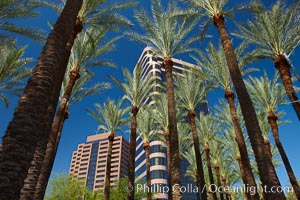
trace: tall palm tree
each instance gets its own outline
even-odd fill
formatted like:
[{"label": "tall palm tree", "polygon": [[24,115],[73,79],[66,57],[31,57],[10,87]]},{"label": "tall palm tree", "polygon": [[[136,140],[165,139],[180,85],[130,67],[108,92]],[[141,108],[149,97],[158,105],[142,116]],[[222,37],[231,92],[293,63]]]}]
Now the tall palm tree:
[{"label": "tall palm tree", "polygon": [[210,144],[215,138],[216,140],[216,136],[220,128],[220,123],[218,123],[216,119],[210,114],[205,115],[203,112],[200,112],[199,117],[196,123],[197,128],[199,136],[202,140],[200,142],[201,144],[204,149],[206,160],[207,170],[208,168],[209,183],[213,192],[209,191],[213,200],[217,200],[217,196],[215,186],[211,163]]},{"label": "tall palm tree", "polygon": [[[250,187],[256,188],[256,184],[254,176],[252,171],[250,162],[241,126],[240,127],[240,122],[235,104],[235,93],[232,88],[232,82],[230,79],[230,74],[227,68],[223,68],[226,66],[226,58],[224,52],[220,46],[217,50],[211,42],[207,49],[205,54],[198,50],[199,58],[195,57],[194,58],[197,62],[199,66],[203,66],[203,70],[198,70],[200,74],[206,78],[210,83],[214,84],[216,88],[222,89],[224,92],[224,96],[227,101],[230,113],[232,123],[234,127],[234,131],[239,150],[239,154],[243,163],[243,172],[242,176],[244,176],[243,180],[245,181],[244,184]],[[239,65],[242,76],[256,70],[252,68],[245,69],[246,64],[248,64],[250,60],[249,58],[249,54],[245,55],[244,54],[246,46],[242,44],[234,50],[239,60]],[[258,193],[253,194],[248,191],[247,194],[248,199],[259,199]]]},{"label": "tall palm tree", "polygon": [[[149,111],[146,109],[139,111],[139,116],[137,119],[137,131],[139,134],[139,135],[143,141],[143,144],[146,157],[146,179],[147,187],[150,188],[151,188],[150,168],[150,151],[149,153],[151,139],[155,136],[154,129],[154,119]],[[151,200],[152,198],[151,190],[147,190],[147,200]]]},{"label": "tall palm tree", "polygon": [[30,75],[31,69],[24,67],[33,60],[29,58],[22,58],[24,54],[26,47],[21,48],[17,48],[14,42],[7,41],[7,43],[0,44],[0,100],[4,102],[7,108],[9,105],[9,100],[6,94],[8,93],[19,94],[25,85],[24,80],[26,78]]},{"label": "tall palm tree", "polygon": [[181,107],[185,110],[187,110],[187,115],[189,119],[191,128],[195,152],[197,167],[197,172],[198,174],[197,179],[197,183],[200,193],[197,198],[200,199],[200,194],[202,199],[207,199],[207,193],[205,184],[203,166],[201,157],[199,145],[199,137],[198,137],[195,119],[196,117],[196,110],[201,104],[206,102],[206,93],[212,88],[205,84],[204,85],[204,81],[199,78],[201,77],[191,72],[184,74],[184,77],[179,77],[175,79],[176,97],[179,103],[179,107]]},{"label": "tall palm tree", "polygon": [[286,103],[284,87],[278,83],[278,74],[270,81],[265,71],[263,77],[257,78],[253,77],[249,77],[249,81],[247,83],[251,96],[260,110],[264,112],[272,131],[275,142],[285,167],[292,186],[297,197],[297,199],[300,199],[300,188],[298,184],[297,180],[283,146],[280,140],[278,132],[278,126],[277,122],[278,118],[277,114],[279,106]]},{"label": "tall palm tree", "polygon": [[30,38],[39,42],[41,42],[45,39],[44,37],[45,33],[42,31],[38,29],[34,28],[23,27],[12,22],[15,20],[27,18],[36,17],[38,13],[33,10],[38,7],[32,0],[6,0],[1,2],[0,7],[0,30],[4,31],[0,34],[0,43],[6,43],[8,38],[8,40],[12,40],[11,34],[14,33]]},{"label": "tall palm tree", "polygon": [[[266,155],[260,128],[252,102],[248,93],[240,71],[239,64],[232,44],[231,39],[227,31],[225,24],[225,15],[228,14],[224,8],[228,1],[229,0],[222,0],[218,1],[212,0],[182,0],[189,3],[195,7],[199,9],[199,14],[203,15],[204,12],[208,19],[206,24],[209,24],[209,22],[213,22],[218,31],[226,59],[228,69],[240,103],[243,116],[251,144],[254,151],[255,157],[258,167],[262,184],[269,189],[272,187],[280,187],[279,181],[274,170],[269,170],[272,162],[270,159],[266,159]],[[281,191],[280,193],[267,193],[268,198],[275,199],[285,199],[284,195]]]},{"label": "tall palm tree", "polygon": [[124,98],[131,102],[131,114],[132,112],[131,120],[130,133],[129,156],[128,180],[128,184],[133,187],[132,191],[128,191],[128,198],[134,198],[134,191],[135,169],[135,161],[136,139],[137,116],[139,109],[144,106],[146,102],[146,98],[148,98],[152,87],[152,83],[153,77],[148,74],[144,75],[142,66],[138,64],[134,69],[132,76],[127,68],[123,68],[123,75],[126,81],[123,83],[117,79],[111,76],[110,77],[121,89],[124,93]]},{"label": "tall palm tree", "polygon": [[51,128],[51,124],[57,104],[60,90],[56,90],[57,86],[62,83],[63,78],[69,57],[69,53],[68,48],[70,48],[70,38],[74,39],[81,29],[80,24],[76,22],[77,15],[82,5],[82,0],[72,1],[68,1],[63,11],[52,30],[48,38],[45,46],[39,58],[36,66],[33,70],[32,75],[27,85],[15,111],[14,116],[7,129],[2,139],[2,148],[0,152],[0,183],[0,196],[5,199],[18,199],[25,178],[34,154],[35,148],[39,140],[44,140],[46,145]]},{"label": "tall palm tree", "polygon": [[[173,64],[172,57],[176,54],[190,51],[189,45],[196,39],[185,40],[188,34],[191,30],[196,21],[185,18],[179,21],[177,18],[173,17],[173,13],[177,10],[175,2],[170,2],[165,10],[163,7],[160,0],[152,0],[151,10],[152,18],[142,9],[136,12],[135,16],[140,26],[145,32],[145,34],[131,33],[127,33],[131,38],[149,46],[153,48],[153,53],[163,57],[162,66],[165,71],[167,87],[168,101],[169,130],[170,136],[170,143],[173,143],[170,147],[171,161],[170,159],[169,171],[172,172],[169,177],[170,181],[170,187],[175,186],[174,191],[169,195],[173,198],[180,199],[181,195],[179,190],[180,184],[180,167],[178,162],[179,158],[178,145],[178,140],[177,123],[175,111],[174,89],[172,71]],[[131,195],[128,199],[132,199]]]},{"label": "tall palm tree", "polygon": [[[85,22],[91,27],[98,28],[96,29],[88,29],[85,35],[80,38],[79,42],[75,43],[75,48],[78,50],[72,52],[69,65],[71,68],[69,75],[69,81],[59,109],[52,127],[52,138],[57,138],[56,136],[63,123],[67,107],[68,101],[75,83],[80,78],[80,70],[85,62],[86,66],[89,59],[91,65],[97,66],[98,65],[105,65],[112,66],[112,63],[95,60],[99,55],[106,53],[112,49],[113,44],[119,37],[113,38],[105,44],[102,44],[98,45],[98,42],[103,39],[107,32],[106,28],[116,29],[120,26],[130,26],[131,24],[129,20],[121,16],[119,20],[116,20],[116,11],[133,5],[136,3],[129,3],[121,4],[118,6],[113,6],[101,7],[106,2],[102,1],[84,1],[82,8],[78,14],[77,21],[79,23]],[[29,173],[28,179],[30,180],[27,185],[32,188],[35,187],[37,179],[31,177],[32,168],[37,168],[36,174],[40,171],[41,161],[43,158],[43,148],[37,148],[37,158],[33,160],[33,165]],[[61,4],[54,4],[46,2],[39,2],[40,5],[49,6],[53,8],[60,13],[66,1],[61,1]],[[99,18],[100,12],[103,17],[110,17],[110,19],[114,19],[115,24],[112,24],[111,21],[97,21],[89,19],[95,17],[95,11]],[[68,48],[72,46],[74,41],[69,41],[67,47],[69,51],[72,49]],[[60,90],[61,85],[57,85],[57,90]],[[33,188],[28,190],[33,194]],[[46,145],[41,143],[40,146],[44,146]],[[110,10],[109,14],[106,10]],[[74,37],[69,39],[73,40]],[[101,45],[101,48],[98,47]],[[38,165],[37,167],[33,166]]]},{"label": "tall palm tree", "polygon": [[[291,55],[296,47],[299,46],[300,35],[299,34],[300,28],[299,23],[300,21],[298,17],[300,13],[300,3],[296,1],[287,7],[284,1],[278,1],[271,6],[270,10],[266,10],[263,12],[256,14],[255,19],[248,21],[247,25],[240,25],[240,32],[235,34],[249,43],[254,45],[257,51],[258,57],[257,59],[261,59],[268,58],[273,60],[275,68],[277,69],[280,75],[283,85],[296,113],[299,120],[300,120],[300,103],[296,92],[293,87],[290,69],[291,65],[289,61],[289,55]],[[282,13],[286,13],[286,15],[282,15]]]},{"label": "tall palm tree", "polygon": [[[52,128],[49,139],[51,144],[46,144],[50,149],[44,151],[50,151],[53,153],[55,141],[60,128],[62,129],[64,118],[69,102],[70,97],[73,89],[76,82],[80,77],[80,71],[86,71],[87,67],[96,65],[97,66],[102,64],[111,65],[113,66],[113,64],[102,60],[99,60],[99,56],[109,51],[113,48],[113,43],[116,39],[115,38],[111,40],[104,45],[99,44],[104,38],[106,31],[91,30],[86,30],[85,34],[81,34],[77,39],[71,52],[66,75],[65,80],[68,80],[63,82],[63,90],[61,90],[62,96],[60,105],[53,121]],[[45,152],[41,152],[42,148],[38,148],[36,153],[35,158],[32,162],[32,165],[28,173],[27,179],[24,181],[27,183],[21,192],[21,196],[29,196],[33,197],[36,186],[38,179],[39,173],[46,173],[50,176],[51,171],[50,166],[42,172],[41,171],[43,161],[52,163],[50,162],[49,157],[45,161],[44,156]],[[38,183],[43,185],[43,189],[46,188],[47,181],[42,183]],[[40,197],[35,198],[43,198],[43,194],[41,194],[39,189],[36,193],[40,193]],[[40,142],[40,146],[44,146],[46,145]],[[41,186],[40,184],[38,188],[42,188]],[[55,157],[53,154],[51,157]],[[87,72],[83,73],[86,75]],[[67,82],[67,85],[64,83]],[[50,156],[49,154],[46,156]]]},{"label": "tall palm tree", "polygon": [[[69,113],[68,111],[71,105],[75,103],[79,103],[82,99],[90,95],[99,94],[102,90],[111,88],[110,84],[106,83],[97,83],[89,87],[86,86],[88,82],[94,78],[92,74],[88,72],[82,71],[81,74],[81,78],[77,81],[72,90],[72,94],[70,98],[64,107],[60,105],[59,110],[56,114],[54,121],[59,121],[59,127],[56,127],[56,125],[52,124],[52,128],[48,142],[43,163],[40,174],[37,181],[34,193],[34,199],[43,199],[51,172],[55,159],[56,153],[58,149],[59,144],[62,132],[64,121],[68,119]],[[62,91],[65,91],[66,84],[62,84]],[[63,83],[67,82],[65,78]],[[59,120],[56,118],[60,118]]]},{"label": "tall palm tree", "polygon": [[103,130],[108,132],[109,134],[108,138],[109,142],[108,149],[106,165],[106,171],[104,193],[104,198],[105,200],[109,200],[110,190],[110,182],[111,162],[112,148],[115,135],[116,136],[116,131],[121,131],[122,133],[122,127],[127,124],[128,120],[125,117],[128,111],[128,109],[123,109],[121,108],[122,100],[118,100],[117,102],[107,99],[109,100],[105,101],[103,106],[96,104],[95,105],[94,104],[96,111],[89,109],[87,111],[91,116],[97,120],[100,124],[98,127],[98,130]]}]

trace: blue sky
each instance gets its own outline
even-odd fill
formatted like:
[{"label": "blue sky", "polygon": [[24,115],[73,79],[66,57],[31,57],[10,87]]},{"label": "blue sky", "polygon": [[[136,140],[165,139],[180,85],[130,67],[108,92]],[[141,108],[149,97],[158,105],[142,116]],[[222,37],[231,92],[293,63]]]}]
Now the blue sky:
[{"label": "blue sky", "polygon": [[[73,105],[70,109],[70,114],[69,118],[65,123],[61,140],[54,167],[52,173],[68,172],[73,149],[76,150],[78,144],[85,142],[87,136],[96,133],[98,122],[89,116],[85,110],[88,108],[93,108],[94,103],[101,103],[108,97],[112,99],[120,98],[122,94],[118,88],[113,83],[113,88],[98,95],[88,97],[81,102]],[[103,67],[93,69],[95,76],[95,81],[109,81],[106,75],[112,75],[122,80],[122,75],[121,68],[124,66],[133,69],[144,47],[145,46],[124,38],[117,42],[115,51],[108,55],[109,59],[117,64],[118,69],[103,68]],[[300,178],[300,163],[299,159],[300,150],[299,146],[300,137],[298,129],[300,124],[291,105],[282,107],[287,113],[285,118],[293,122],[280,127],[279,133],[284,146],[297,178]],[[24,22],[30,22],[30,26],[38,26],[50,32],[47,22],[54,22],[57,17],[55,13],[47,9],[40,9],[40,17],[28,20],[24,20]],[[2,102],[0,102],[0,108],[1,112],[0,121],[0,132],[4,133],[8,123],[12,118],[13,111],[17,103],[17,98],[10,95],[10,105],[7,110]],[[31,41],[18,36],[17,39],[20,45],[28,45],[26,56],[36,59],[41,51],[42,46]],[[274,74],[274,66],[271,60],[266,60],[255,65],[267,70],[269,74]],[[283,166],[276,169],[281,182],[284,186],[288,184],[288,179]],[[300,49],[299,47],[291,57],[293,63],[299,72],[300,60]],[[218,98],[223,98],[223,94],[215,93],[208,95],[209,107],[216,103]],[[143,6],[149,10],[151,0],[146,0],[138,6]],[[133,20],[133,10],[131,9],[122,13]],[[213,26],[210,32],[212,32],[213,40],[218,41],[218,37]],[[194,62],[186,55],[174,56],[190,62]],[[197,44],[198,48],[205,48],[205,45]],[[127,132],[124,137],[128,138]],[[233,42],[235,45],[235,38]],[[31,65],[34,66],[35,62]],[[139,29],[134,29],[138,31]]]}]

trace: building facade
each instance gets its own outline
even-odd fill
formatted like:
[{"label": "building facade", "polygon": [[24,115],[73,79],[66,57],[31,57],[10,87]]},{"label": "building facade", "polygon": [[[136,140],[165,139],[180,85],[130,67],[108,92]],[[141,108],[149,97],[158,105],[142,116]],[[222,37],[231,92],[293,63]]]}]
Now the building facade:
[{"label": "building facade", "polygon": [[[163,200],[167,199],[167,193],[161,192],[161,188],[165,188],[168,184],[167,158],[166,153],[166,146],[164,142],[155,140],[150,142],[150,171],[151,185],[153,186],[153,190],[152,190],[155,195],[154,199],[158,199]],[[165,74],[164,70],[161,66],[163,58],[159,55],[154,55],[150,47],[146,47],[143,51],[137,63],[143,67],[143,75],[145,76],[151,74],[151,76],[155,77],[155,83],[152,88],[152,95],[159,94],[160,87],[161,83],[165,82]],[[139,136],[137,139],[135,166],[136,179],[142,180],[146,178],[146,170],[145,153],[143,149],[143,144],[142,140]],[[176,75],[180,75],[182,76],[185,72],[189,72],[191,68],[199,68],[199,66],[173,58],[172,59],[174,64],[173,69],[173,73]],[[183,159],[180,164],[181,180],[182,185],[186,185],[190,184],[197,185],[188,177],[184,175],[188,167],[188,162]],[[183,199],[189,200],[198,199],[195,193],[185,192],[187,193],[183,193]],[[196,108],[196,112],[202,111],[207,112],[208,109],[206,104],[203,104]],[[153,105],[153,109],[155,109],[155,102],[148,98],[147,103]]]},{"label": "building facade", "polygon": [[[93,191],[103,189],[104,187],[104,182],[106,175],[106,162],[108,146],[109,141],[108,140],[109,133],[103,133],[99,134],[88,136],[86,142],[78,145],[77,150],[73,152],[70,167],[69,174],[73,175],[75,179],[76,178],[83,181],[87,188]],[[121,136],[115,135],[112,149],[111,172],[111,186],[113,187],[120,178],[127,176],[128,166],[129,142]]]}]

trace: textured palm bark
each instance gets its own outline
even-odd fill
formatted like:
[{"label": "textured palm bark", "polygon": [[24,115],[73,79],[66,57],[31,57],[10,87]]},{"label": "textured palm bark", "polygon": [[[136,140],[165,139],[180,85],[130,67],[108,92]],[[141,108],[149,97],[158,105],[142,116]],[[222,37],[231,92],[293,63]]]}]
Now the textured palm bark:
[{"label": "textured palm bark", "polygon": [[195,119],[195,115],[196,115],[195,111],[189,110],[188,113],[188,119],[189,117],[191,127],[193,140],[195,153],[196,163],[197,169],[197,173],[198,175],[196,177],[198,189],[199,194],[198,192],[197,198],[199,199],[200,195],[202,200],[207,200],[207,192],[205,184],[204,173],[202,160],[200,150],[199,139],[196,126]]},{"label": "textured palm bark", "polygon": [[[248,93],[239,68],[237,59],[229,36],[226,29],[225,24],[225,19],[222,13],[214,14],[213,20],[215,25],[216,26],[220,36],[228,67],[234,87],[235,87],[241,108],[243,116],[247,130],[250,142],[255,155],[255,159],[257,164],[261,182],[265,186],[268,191],[270,191],[272,187],[278,188],[281,186],[276,174],[276,172],[272,167],[272,160],[269,159],[266,154],[265,147],[263,143],[263,139],[261,131],[252,102]],[[279,192],[275,193],[270,192],[265,194],[268,200],[281,199],[286,199],[283,192]]]},{"label": "textured palm bark", "polygon": [[242,130],[240,124],[235,104],[234,100],[235,96],[235,95],[232,89],[227,89],[225,92],[225,97],[227,100],[229,107],[232,121],[234,126],[235,138],[236,141],[238,146],[240,156],[242,164],[243,171],[241,171],[242,180],[243,180],[245,186],[249,187],[249,190],[246,190],[246,195],[248,199],[259,199],[259,195],[257,192],[253,193],[250,191],[257,191],[257,186],[256,184],[254,175],[252,171],[251,165],[248,154],[247,149]]},{"label": "textured palm bark", "polygon": [[67,1],[66,5],[64,9],[53,28],[51,33],[48,38],[36,65],[32,72],[32,76],[29,80],[15,110],[13,119],[9,124],[5,133],[2,139],[3,149],[0,153],[0,199],[8,199],[12,200],[19,199],[21,189],[32,161],[37,144],[41,140],[48,141],[52,121],[55,112],[59,95],[58,85],[61,85],[68,61],[69,55],[66,50],[66,46],[72,33],[76,18],[82,4],[82,0],[75,0],[73,1]]},{"label": "textured palm bark", "polygon": [[106,173],[104,185],[105,185],[104,190],[104,200],[109,200],[110,194],[110,182],[111,166],[111,162],[112,150],[115,134],[113,133],[111,133],[108,137],[109,142],[107,155],[106,168]]},{"label": "textured palm bark", "polygon": [[271,149],[271,145],[269,140],[266,136],[264,139],[264,143],[266,150],[267,155],[271,160],[273,156],[272,157]]},{"label": "textured palm bark", "polygon": [[[222,175],[222,180],[224,188],[227,188],[227,180],[225,175]],[[224,191],[226,195],[225,194],[225,199],[228,200],[230,199],[230,192],[229,194],[230,191],[226,189]]]},{"label": "textured palm bark", "polygon": [[129,163],[128,174],[128,185],[133,188],[130,190],[128,190],[127,196],[128,200],[134,200],[134,195],[135,187],[134,183],[135,177],[135,159],[136,143],[136,139],[137,135],[136,132],[137,122],[136,120],[137,114],[139,110],[137,106],[135,105],[133,105],[131,111],[132,112],[131,125],[130,139],[129,148],[129,158],[128,165]]},{"label": "textured palm bark", "polygon": [[149,142],[145,142],[144,144],[144,148],[146,157],[146,176],[147,182],[146,180],[148,189],[147,192],[147,200],[151,200],[152,198],[151,189],[151,185],[150,170],[150,157],[149,152],[150,144]]},{"label": "textured palm bark", "polygon": [[165,70],[168,101],[168,107],[169,137],[170,159],[169,168],[169,172],[170,186],[169,184],[170,191],[172,187],[171,198],[173,200],[178,200],[182,199],[182,196],[180,190],[180,183],[181,185],[180,176],[180,159],[179,146],[178,137],[177,122],[175,108],[174,88],[172,70],[173,66],[173,62],[171,58],[169,57],[164,57],[163,61],[162,66]]},{"label": "textured palm bark", "polygon": [[284,148],[280,140],[278,132],[278,126],[277,122],[278,118],[275,113],[271,111],[272,112],[268,112],[268,121],[271,127],[275,143],[279,151],[280,155],[282,159],[288,175],[290,181],[297,199],[298,200],[300,199],[300,189],[296,178],[291,165],[287,156]]},{"label": "textured palm bark", "polygon": [[[54,163],[55,158],[58,148],[61,136],[64,123],[65,120],[68,119],[69,114],[68,111],[68,107],[65,109],[64,116],[61,120],[57,135],[55,139],[51,135],[51,142],[53,142],[53,152],[49,158],[50,152],[47,151],[47,150],[51,148],[49,146],[48,148],[49,142],[48,140],[47,148],[44,160],[42,168],[35,190],[33,199],[36,200],[43,200],[44,198],[47,186],[51,173]],[[49,170],[45,170],[45,167],[49,168]],[[46,171],[45,172],[45,173],[42,172]]]},{"label": "textured palm bark", "polygon": [[67,115],[66,115],[68,107],[68,103],[73,89],[76,82],[80,77],[80,75],[79,70],[71,70],[69,73],[69,80],[67,86],[67,88],[62,98],[62,100],[53,121],[49,139],[47,145],[46,152],[45,150],[45,155],[42,166],[41,171],[38,178],[34,193],[34,199],[43,199],[45,194],[45,192],[47,185],[53,166],[55,158],[61,135],[62,129],[63,129],[63,125]]},{"label": "textured palm bark", "polygon": [[[241,176],[244,183],[247,182],[245,175],[244,177],[245,171],[243,165],[243,163],[240,155],[239,153],[236,157],[236,159],[239,165]],[[245,200],[248,200],[248,195],[246,194],[246,190],[244,196],[245,194]]]},{"label": "textured palm bark", "polygon": [[294,109],[298,118],[299,121],[300,119],[300,103],[297,95],[293,87],[293,83],[292,82],[290,69],[291,67],[288,63],[284,55],[280,54],[275,57],[274,65],[275,63],[275,68],[278,69],[280,76],[282,80],[282,83],[286,91],[286,93],[291,102]]},{"label": "textured palm bark", "polygon": [[213,174],[211,163],[210,152],[210,148],[208,143],[206,141],[205,146],[205,151],[207,166],[209,178],[210,183],[210,187],[209,187],[211,190],[210,189],[212,200],[217,200],[217,193],[216,195],[217,187],[216,189],[215,184]]},{"label": "textured palm bark", "polygon": [[[50,140],[52,134],[54,134],[54,138],[56,138],[57,133],[65,111],[67,103],[70,97],[72,89],[74,86],[76,81],[80,76],[78,70],[72,70],[69,74],[70,79],[65,93],[63,97],[64,101],[63,100],[57,112],[62,111],[58,115],[56,114],[53,122],[56,127],[56,133],[52,133],[53,125],[50,134],[48,141],[43,140],[39,140],[37,147],[35,151],[33,161],[31,162],[31,166],[29,170],[26,178],[24,181],[24,185],[21,191],[20,199],[29,199],[27,198],[33,199],[39,177],[41,174],[46,173],[43,168],[44,162],[50,163],[49,157],[45,157],[47,153],[48,149],[48,144]],[[72,33],[67,44],[66,49],[67,52],[71,51],[75,39],[78,34],[82,29],[82,25],[80,20],[76,19],[74,28]],[[46,169],[50,171],[49,176],[52,169],[52,166],[50,170],[49,167]],[[47,182],[42,183],[47,185]],[[60,118],[56,119],[57,116]]]},{"label": "textured palm bark", "polygon": [[216,174],[217,182],[217,186],[219,189],[218,191],[220,195],[220,199],[223,200],[224,200],[223,190],[222,189],[220,172],[219,165],[220,164],[216,163],[215,162],[214,167]]},{"label": "textured palm bark", "polygon": [[[167,130],[164,131],[164,136],[166,145],[167,155],[166,154],[167,158],[167,172],[169,178],[170,162],[170,148],[169,131]],[[171,192],[168,192],[168,199],[171,199],[172,197],[172,196]],[[168,186],[170,186],[170,180],[168,177]]]}]

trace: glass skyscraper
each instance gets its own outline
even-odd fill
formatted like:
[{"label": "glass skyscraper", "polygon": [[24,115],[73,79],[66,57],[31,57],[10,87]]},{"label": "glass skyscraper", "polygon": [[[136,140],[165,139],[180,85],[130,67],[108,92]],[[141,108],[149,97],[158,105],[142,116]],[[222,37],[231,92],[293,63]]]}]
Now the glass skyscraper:
[{"label": "glass skyscraper", "polygon": [[[71,174],[76,178],[83,181],[87,188],[93,191],[105,188],[104,187],[104,182],[106,174],[106,162],[108,146],[108,137],[109,133],[104,133],[88,136],[86,142],[78,145],[77,150],[73,152],[70,168],[69,174]],[[119,178],[127,176],[128,166],[129,142],[121,136],[116,135],[114,140],[112,149],[111,172],[111,184],[112,188],[115,185]]]},{"label": "glass skyscraper", "polygon": [[[168,176],[167,163],[166,146],[164,141],[155,140],[150,142],[150,170],[151,186],[161,188],[168,185]],[[161,65],[163,58],[159,55],[154,55],[150,47],[146,47],[143,51],[137,63],[143,66],[143,75],[151,74],[151,76],[155,77],[156,83],[152,88],[152,92],[154,95],[160,93],[158,86],[165,82],[165,78],[164,69],[162,69]],[[137,137],[136,157],[135,162],[135,168],[136,178],[140,180],[146,180],[146,166],[145,153],[143,149],[143,142],[141,138]],[[189,71],[189,68],[195,68],[200,67],[186,62],[176,59],[172,59],[174,64],[172,73],[182,75],[184,72]],[[185,174],[189,164],[184,158],[180,163],[181,171],[181,186],[187,186],[188,184],[196,186],[196,183],[192,181],[190,177],[185,176]],[[159,199],[163,200],[167,199],[167,193],[162,192],[157,188],[153,199]],[[197,199],[196,193],[188,192],[182,193],[184,200],[190,200]],[[196,109],[198,113],[200,111],[207,112],[208,109],[206,104],[203,104]],[[155,110],[155,102],[148,98],[147,103],[153,105]]]}]

